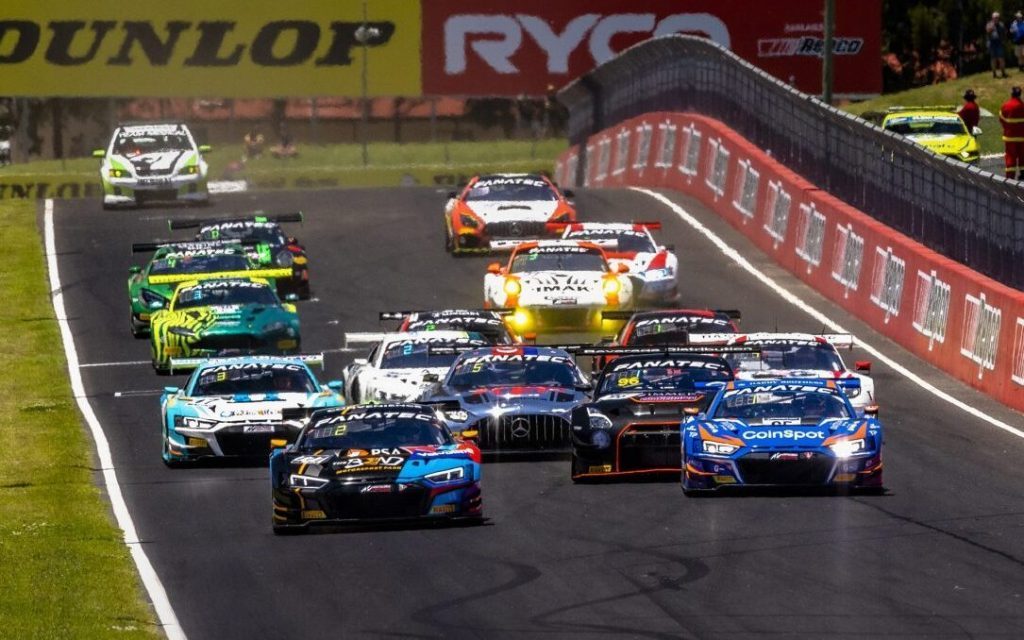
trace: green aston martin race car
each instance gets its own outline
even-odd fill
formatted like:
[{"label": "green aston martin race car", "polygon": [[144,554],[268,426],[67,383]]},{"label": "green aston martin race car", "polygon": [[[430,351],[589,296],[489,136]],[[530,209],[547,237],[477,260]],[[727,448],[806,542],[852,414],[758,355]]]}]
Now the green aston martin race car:
[{"label": "green aston martin race car", "polygon": [[264,268],[249,255],[253,248],[246,243],[233,240],[221,241],[163,242],[136,243],[131,246],[134,253],[154,253],[147,265],[130,267],[127,285],[130,309],[130,328],[134,337],[141,338],[149,335],[151,315],[157,310],[166,307],[178,283],[191,280],[202,280],[235,277],[258,277],[270,280],[292,277],[291,268],[274,267]]},{"label": "green aston martin race car", "polygon": [[167,307],[151,315],[151,343],[153,368],[160,374],[167,374],[180,367],[173,366],[172,359],[246,355],[292,355],[300,351],[299,319],[294,304],[282,303],[270,281],[262,278],[231,278],[207,280],[189,280],[178,285]]}]

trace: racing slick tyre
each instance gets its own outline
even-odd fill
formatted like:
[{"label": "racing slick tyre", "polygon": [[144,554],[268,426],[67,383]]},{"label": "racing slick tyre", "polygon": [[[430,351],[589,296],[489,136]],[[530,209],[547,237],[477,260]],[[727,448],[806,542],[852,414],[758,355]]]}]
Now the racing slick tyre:
[{"label": "racing slick tyre", "polygon": [[310,285],[306,282],[298,288],[297,293],[299,300],[308,300],[312,297]]},{"label": "racing slick tyre", "polygon": [[277,536],[300,535],[306,532],[305,527],[290,525],[280,525],[273,522],[272,527],[273,534]]},{"label": "racing slick tyre", "polygon": [[454,241],[448,228],[446,224],[444,232],[445,238],[445,252],[454,254],[455,250]]},{"label": "racing slick tyre", "polygon": [[163,454],[161,457],[163,462],[168,468],[175,469],[183,468],[189,466],[189,463],[185,461],[168,459],[167,454],[168,452],[166,435],[162,439],[162,446]]},{"label": "racing slick tyre", "polygon": [[133,337],[137,339],[149,338],[149,329],[148,325],[136,321],[131,311],[130,310],[129,315],[130,330]]}]

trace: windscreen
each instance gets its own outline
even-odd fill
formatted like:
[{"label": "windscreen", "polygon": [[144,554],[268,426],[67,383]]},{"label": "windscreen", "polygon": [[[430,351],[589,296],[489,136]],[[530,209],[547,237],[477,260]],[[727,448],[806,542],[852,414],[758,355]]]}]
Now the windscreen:
[{"label": "windscreen", "polygon": [[752,392],[749,388],[732,391],[727,391],[714,411],[712,418],[730,418],[742,420],[750,424],[774,425],[779,424],[816,424],[827,418],[854,418],[843,399],[831,390],[819,389],[808,391],[762,391]]},{"label": "windscreen", "polygon": [[493,201],[553,201],[557,199],[557,195],[548,183],[542,179],[530,177],[495,177],[493,178],[482,178],[475,183],[466,194],[464,200],[468,202]]},{"label": "windscreen", "polygon": [[318,392],[317,387],[305,366],[297,364],[266,363],[261,364],[219,365],[206,368],[199,373],[191,395],[196,396],[215,396],[241,394],[297,393],[308,394]]},{"label": "windscreen", "polygon": [[891,120],[886,125],[886,129],[902,135],[912,136],[923,135],[963,135],[967,133],[964,123],[958,118],[938,118],[934,119],[928,118],[908,118]]},{"label": "windscreen", "polygon": [[182,133],[155,135],[133,135],[122,133],[116,140],[113,151],[115,155],[130,157],[152,153],[157,153],[173,151],[185,151],[192,150],[192,144],[188,137]]},{"label": "windscreen", "polygon": [[468,340],[457,343],[441,341],[413,341],[395,342],[388,344],[382,356],[380,369],[423,368],[449,368],[458,356],[460,352],[444,353],[436,353],[435,348],[440,347],[453,347],[457,346],[476,347],[484,346],[488,343],[483,340]]},{"label": "windscreen", "polygon": [[759,348],[761,353],[741,353],[728,355],[727,359],[736,371],[792,370],[841,371],[845,369],[841,359],[832,345],[820,343],[808,344],[765,344],[754,342],[749,342],[745,344]]},{"label": "windscreen", "polygon": [[608,272],[608,265],[603,255],[598,250],[588,249],[561,248],[554,250],[547,248],[537,248],[517,253],[512,262],[510,273],[525,273],[547,271],[604,272]]},{"label": "windscreen", "polygon": [[498,356],[473,356],[458,362],[449,375],[447,386],[457,390],[498,386],[545,386],[571,388],[578,382],[573,364],[569,360],[562,358],[519,356],[512,357]]},{"label": "windscreen", "polygon": [[[359,420],[353,419],[331,424],[329,420],[323,421],[327,424],[309,429],[304,435],[299,445],[303,450],[330,449],[359,449],[392,448],[414,446],[437,446],[451,443],[452,439],[442,424],[432,417],[417,415],[413,417],[397,417]],[[376,414],[383,415],[384,411]]]},{"label": "windscreen", "polygon": [[617,359],[609,366],[610,370],[603,377],[599,391],[599,395],[611,393],[648,391],[669,392],[675,391],[684,392],[695,390],[695,383],[718,382],[726,382],[733,378],[730,372],[722,363],[703,361],[664,360],[660,362],[654,360],[646,362]]},{"label": "windscreen", "polygon": [[[584,229],[577,231],[571,231],[566,235],[566,239],[576,240],[591,241],[602,246],[605,250],[617,253],[655,253],[657,248],[647,233],[623,229]],[[604,247],[605,242],[610,246]]]},{"label": "windscreen", "polygon": [[287,240],[277,225],[271,223],[233,222],[201,227],[198,236],[203,240],[250,240],[278,246],[286,244]]},{"label": "windscreen", "polygon": [[492,318],[473,316],[443,316],[434,318],[423,318],[407,322],[402,326],[402,331],[438,331],[443,330],[464,331],[476,334],[483,338],[488,344],[506,344],[512,341],[507,329],[500,318]]},{"label": "windscreen", "polygon": [[208,306],[224,306],[254,304],[261,304],[274,307],[279,301],[271,288],[265,284],[244,282],[228,283],[214,281],[180,289],[177,294],[174,309],[180,309]]},{"label": "windscreen", "polygon": [[249,263],[247,258],[241,254],[222,253],[212,254],[208,253],[196,254],[170,254],[162,258],[153,261],[149,271],[150,275],[165,275],[195,273],[211,273],[225,271],[240,271],[249,269]]}]

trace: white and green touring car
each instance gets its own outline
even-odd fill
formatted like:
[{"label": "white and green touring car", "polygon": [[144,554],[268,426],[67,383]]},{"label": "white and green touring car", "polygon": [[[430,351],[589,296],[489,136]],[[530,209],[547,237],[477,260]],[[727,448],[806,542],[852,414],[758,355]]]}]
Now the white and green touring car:
[{"label": "white and green touring car", "polygon": [[108,208],[120,206],[137,206],[150,201],[177,201],[193,203],[206,203],[209,198],[207,184],[208,167],[201,154],[211,151],[209,145],[197,145],[187,126],[181,123],[151,123],[147,124],[125,124],[117,127],[107,148],[95,150],[92,155],[102,159],[100,174],[103,187],[103,207]]}]

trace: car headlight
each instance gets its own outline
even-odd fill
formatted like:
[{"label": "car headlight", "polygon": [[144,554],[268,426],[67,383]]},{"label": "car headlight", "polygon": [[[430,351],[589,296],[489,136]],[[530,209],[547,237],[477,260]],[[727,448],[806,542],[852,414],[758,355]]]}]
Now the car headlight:
[{"label": "car headlight", "polygon": [[216,421],[191,417],[176,415],[174,419],[174,426],[195,429],[207,429],[211,428],[217,424]]},{"label": "car headlight", "polygon": [[848,398],[856,398],[862,393],[862,389],[858,387],[856,388],[844,388],[844,392]]},{"label": "car headlight", "polygon": [[294,487],[317,488],[326,485],[329,481],[328,479],[312,476],[296,474],[291,474],[289,478],[289,484]]},{"label": "car headlight", "polygon": [[173,326],[168,329],[168,333],[179,336],[193,338],[199,335],[190,329],[183,327]]},{"label": "car headlight", "polygon": [[703,452],[716,455],[730,455],[739,449],[738,445],[734,445],[723,443],[704,440],[702,442]]},{"label": "car headlight", "polygon": [[458,467],[442,471],[431,473],[424,476],[425,479],[436,484],[440,484],[459,481],[463,479],[465,475],[464,467]]},{"label": "car headlight", "polygon": [[463,212],[460,216],[460,222],[462,226],[473,229],[479,229],[479,222],[472,216]]},{"label": "car headlight", "polygon": [[129,177],[129,172],[125,170],[114,168],[110,168],[108,173],[109,177],[116,178]]},{"label": "car headlight", "polygon": [[180,172],[181,175],[195,175],[199,173],[199,169],[198,165],[189,165],[182,168]]},{"label": "car headlight", "polygon": [[447,410],[443,412],[446,419],[457,422],[464,422],[469,419],[469,415],[467,411],[463,410]]},{"label": "car headlight", "polygon": [[611,295],[615,294],[619,292],[621,288],[621,284],[617,278],[608,278],[604,280],[602,288],[605,295]]},{"label": "car headlight", "polygon": [[522,288],[518,280],[514,279],[506,279],[503,287],[506,294],[510,296],[515,296],[520,294]]},{"label": "car headlight", "polygon": [[294,261],[294,257],[291,251],[287,249],[283,249],[277,253],[275,260],[276,264],[282,267],[289,267],[293,265]]},{"label": "car headlight", "polygon": [[602,449],[607,449],[611,444],[611,435],[605,430],[599,429],[591,432],[591,444],[597,448]]},{"label": "car headlight", "polygon": [[848,458],[857,453],[865,451],[867,447],[866,440],[862,438],[853,440],[842,440],[828,446],[835,455],[838,458]]},{"label": "car headlight", "polygon": [[593,429],[610,429],[613,425],[610,419],[603,414],[595,411],[588,411],[590,428]]},{"label": "car headlight", "polygon": [[145,305],[152,309],[159,309],[165,307],[168,301],[166,298],[152,291],[145,289],[140,289],[140,298]]},{"label": "car headlight", "polygon": [[264,332],[269,333],[287,333],[290,327],[287,323],[278,321],[280,322],[274,322],[264,326]]}]

